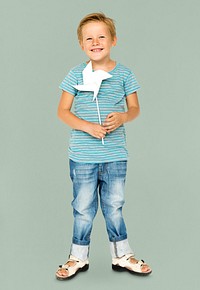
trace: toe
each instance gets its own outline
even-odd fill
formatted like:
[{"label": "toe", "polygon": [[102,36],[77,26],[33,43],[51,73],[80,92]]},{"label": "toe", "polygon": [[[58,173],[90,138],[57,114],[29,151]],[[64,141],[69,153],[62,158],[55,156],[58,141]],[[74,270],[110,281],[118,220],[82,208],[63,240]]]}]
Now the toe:
[{"label": "toe", "polygon": [[56,276],[61,277],[67,277],[68,275],[68,271],[67,271],[64,269],[58,269],[56,273]]},{"label": "toe", "polygon": [[151,268],[146,264],[144,265],[143,265],[141,269],[143,273],[146,273],[151,272]]}]

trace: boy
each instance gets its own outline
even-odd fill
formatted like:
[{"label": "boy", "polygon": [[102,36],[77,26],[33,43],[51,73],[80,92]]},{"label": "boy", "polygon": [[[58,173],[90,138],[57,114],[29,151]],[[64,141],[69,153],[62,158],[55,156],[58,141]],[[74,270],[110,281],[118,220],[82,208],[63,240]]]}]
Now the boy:
[{"label": "boy", "polygon": [[[56,277],[62,280],[71,278],[81,271],[86,271],[89,267],[88,257],[89,253],[90,238],[93,220],[97,212],[99,196],[101,208],[105,219],[109,239],[112,258],[112,269],[118,271],[128,271],[133,274],[147,275],[151,273],[150,267],[141,260],[136,260],[128,242],[126,228],[122,213],[122,209],[124,202],[124,188],[127,165],[127,154],[124,123],[131,121],[139,115],[139,105],[137,95],[139,87],[134,75],[129,69],[110,58],[111,48],[116,45],[117,41],[115,26],[113,20],[107,17],[102,13],[94,13],[86,16],[82,19],[77,30],[79,42],[82,49],[86,54],[92,67],[88,82],[92,82],[93,73],[107,72],[111,77],[101,80],[97,99],[93,101],[94,93],[88,89],[79,89],[88,84],[82,77],[88,64],[85,62],[73,68],[61,83],[60,87],[63,91],[58,108],[58,117],[65,123],[73,129],[70,140],[69,148],[70,170],[70,176],[73,183],[73,199],[72,203],[74,218],[73,236],[69,259],[65,264],[60,266],[56,273]],[[74,113],[70,112],[73,102],[75,103]],[[97,85],[97,79],[93,81],[93,85]],[[126,112],[124,105],[125,100],[127,107]]]}]

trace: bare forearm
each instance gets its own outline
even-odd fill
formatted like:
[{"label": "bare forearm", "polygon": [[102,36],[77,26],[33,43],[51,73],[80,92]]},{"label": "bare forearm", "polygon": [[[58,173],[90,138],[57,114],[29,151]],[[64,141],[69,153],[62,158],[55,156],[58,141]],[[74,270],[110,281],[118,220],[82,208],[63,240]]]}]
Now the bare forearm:
[{"label": "bare forearm", "polygon": [[133,107],[129,108],[126,112],[122,113],[122,123],[126,123],[133,120],[138,117],[138,116],[140,112],[140,111],[139,107]]},{"label": "bare forearm", "polygon": [[73,129],[84,131],[86,132],[86,128],[87,128],[89,122],[86,121],[81,119],[76,116],[69,110],[62,109],[58,109],[58,118],[66,124]]},{"label": "bare forearm", "polygon": [[106,129],[101,126],[101,125],[89,122],[85,120],[83,120],[74,115],[70,110],[62,109],[58,109],[58,117],[66,124],[72,128],[78,130],[83,131],[94,137],[99,139],[104,138],[107,132],[106,133]]}]

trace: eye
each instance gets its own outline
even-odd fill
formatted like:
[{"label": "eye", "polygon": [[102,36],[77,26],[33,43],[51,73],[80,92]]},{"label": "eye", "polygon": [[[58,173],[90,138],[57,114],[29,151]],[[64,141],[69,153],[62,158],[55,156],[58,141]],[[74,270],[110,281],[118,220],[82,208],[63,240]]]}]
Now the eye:
[{"label": "eye", "polygon": [[106,37],[104,35],[100,35],[102,36],[100,36],[98,37],[102,39]]},{"label": "eye", "polygon": [[86,38],[86,41],[91,41],[92,39],[93,38],[90,37]]}]

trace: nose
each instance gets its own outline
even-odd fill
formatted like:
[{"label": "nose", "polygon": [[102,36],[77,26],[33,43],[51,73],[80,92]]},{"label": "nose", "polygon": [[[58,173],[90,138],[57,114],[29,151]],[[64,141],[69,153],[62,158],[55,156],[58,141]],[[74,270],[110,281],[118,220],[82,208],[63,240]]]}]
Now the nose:
[{"label": "nose", "polygon": [[99,39],[98,38],[94,38],[92,44],[94,45],[98,45],[99,43]]}]

